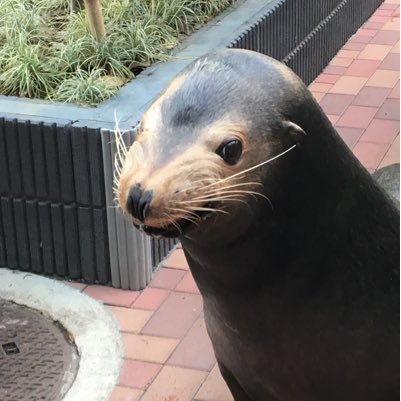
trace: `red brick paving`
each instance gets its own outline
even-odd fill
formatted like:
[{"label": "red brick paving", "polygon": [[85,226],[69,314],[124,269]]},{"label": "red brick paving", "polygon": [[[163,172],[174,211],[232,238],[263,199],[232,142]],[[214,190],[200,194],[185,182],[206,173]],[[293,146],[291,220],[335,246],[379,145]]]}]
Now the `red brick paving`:
[{"label": "red brick paving", "polygon": [[[97,286],[84,286],[78,285],[78,289],[109,305],[110,310],[120,323],[126,347],[126,357],[119,384],[108,401],[233,401],[216,365],[210,341],[207,336],[204,324],[200,296],[188,268],[182,249],[177,248],[163,264],[149,286],[140,293]],[[354,35],[314,82],[310,85],[310,89],[335,126],[341,137],[370,172],[379,167],[400,161],[399,122],[399,0],[386,0],[363,27]]]},{"label": "red brick paving", "polygon": [[217,365],[212,369],[209,375],[205,381],[202,385],[195,397],[195,401],[234,401],[232,396],[224,382]]},{"label": "red brick paving", "polygon": [[354,96],[350,95],[340,94],[335,94],[327,93],[319,102],[321,107],[325,110],[326,114],[330,114],[339,115],[343,114],[347,109],[354,99]]},{"label": "red brick paving", "polygon": [[[357,32],[353,37],[349,39],[348,43],[369,43],[371,39],[371,37],[358,34]],[[331,62],[331,63],[336,62],[336,56]],[[379,18],[383,18],[385,17],[381,17]]]},{"label": "red brick paving", "polygon": [[386,119],[394,121],[398,121],[400,117],[400,103],[399,99],[386,99],[381,107],[378,111],[375,117],[377,118]]},{"label": "red brick paving", "polygon": [[382,69],[387,70],[392,70],[399,71],[400,69],[400,57],[398,53],[389,53],[384,59],[379,68]]},{"label": "red brick paving", "polygon": [[338,66],[334,65],[330,65],[325,68],[323,72],[327,74],[338,75],[342,75],[347,71],[347,67]]},{"label": "red brick paving", "polygon": [[[345,76],[341,76],[334,86],[330,89],[330,93],[356,95],[367,82],[368,78],[359,76],[349,76],[343,75]],[[310,87],[312,94],[315,90],[315,89],[312,84]]]},{"label": "red brick paving", "polygon": [[395,163],[399,163],[400,159],[400,136],[398,135],[394,141],[390,148],[381,162],[379,166],[380,167]]},{"label": "red brick paving", "polygon": [[327,93],[331,89],[333,85],[332,84],[315,82],[313,83],[312,83],[310,87],[314,90],[312,91]]},{"label": "red brick paving", "polygon": [[357,35],[363,36],[371,38],[375,36],[378,31],[377,29],[362,28],[357,31]]},{"label": "red brick paving", "polygon": [[123,337],[125,349],[125,354],[126,358],[149,362],[164,364],[178,344],[179,340],[171,338],[164,338],[152,336],[125,333]]},{"label": "red brick paving", "polygon": [[84,289],[84,293],[108,305],[112,305],[125,307],[129,307],[133,303],[140,293],[136,291],[130,291],[118,289],[97,285],[89,285]]},{"label": "red brick paving", "polygon": [[366,85],[369,86],[379,87],[392,88],[396,85],[399,79],[399,71],[395,71],[383,70],[378,69],[369,79]]},{"label": "red brick paving", "polygon": [[391,98],[401,99],[400,98],[400,82],[398,82],[396,86],[393,89],[388,97]]},{"label": "red brick paving", "polygon": [[323,73],[315,80],[315,82],[324,83],[334,84],[339,78],[340,77],[339,75]]},{"label": "red brick paving", "polygon": [[391,50],[391,45],[368,44],[367,44],[364,49],[359,53],[358,57],[359,59],[376,60],[383,60]]},{"label": "red brick paving", "polygon": [[119,385],[125,387],[135,388],[140,389],[146,389],[150,385],[161,369],[163,365],[159,364],[151,363],[129,359],[125,359],[123,365],[120,375]]},{"label": "red brick paving", "polygon": [[[207,335],[205,324],[203,319],[198,319],[185,336],[167,363],[173,365],[190,368],[194,368],[210,372],[215,364],[215,359],[211,342]],[[198,351],[202,349],[202,353]]]},{"label": "red brick paving", "polygon": [[380,107],[387,98],[391,92],[390,88],[377,87],[371,86],[364,86],[354,98],[352,102],[355,105],[361,106],[376,107]]},{"label": "red brick paving", "polygon": [[349,147],[352,150],[362,135],[364,131],[364,129],[345,127],[336,127],[338,132],[344,141]]},{"label": "red brick paving", "polygon": [[327,116],[332,124],[335,125],[338,120],[340,116],[331,114],[327,114]]},{"label": "red brick paving", "polygon": [[389,45],[393,45],[397,43],[400,39],[400,35],[399,31],[392,31],[388,30],[386,31],[380,31],[374,36],[370,42],[370,43],[375,44]]},{"label": "red brick paving", "polygon": [[156,310],[162,304],[169,294],[170,292],[169,290],[157,288],[147,287],[149,288],[144,289],[141,294],[134,303],[132,307],[136,308],[148,310]]},{"label": "red brick paving", "polygon": [[123,332],[134,333],[139,333],[151,317],[153,312],[143,310],[135,309],[131,309],[126,307],[108,306],[108,308],[117,320],[120,326],[120,330]]},{"label": "red brick paving", "polygon": [[374,119],[370,124],[361,137],[361,141],[366,142],[383,143],[387,143],[392,144],[398,134],[400,129],[399,122],[397,121],[388,120]]},{"label": "red brick paving", "polygon": [[189,268],[184,253],[182,249],[177,249],[177,251],[172,253],[168,258],[164,261],[163,266],[169,268],[188,270]]},{"label": "red brick paving", "polygon": [[180,270],[166,268],[162,267],[157,273],[150,284],[151,287],[154,287],[168,289],[174,289],[181,280],[185,274],[185,272]]},{"label": "red brick paving", "polygon": [[378,111],[378,108],[372,107],[356,106],[352,105],[347,108],[347,110],[342,114],[341,118],[337,121],[337,125],[340,126],[354,128],[367,128],[371,121]]},{"label": "red brick paving", "polygon": [[187,369],[179,367],[168,366],[164,366],[159,374],[141,399],[141,401],[191,401],[206,378],[209,373],[193,369]]},{"label": "red brick paving", "polygon": [[138,401],[143,392],[141,390],[124,387],[120,386],[116,386],[114,390],[109,399],[109,401]]},{"label": "red brick paving", "polygon": [[199,290],[190,272],[188,272],[180,282],[175,289],[175,291],[192,293],[195,294],[199,294]]},{"label": "red brick paving", "polygon": [[364,24],[364,27],[367,29],[378,30],[382,28],[384,24],[383,22],[375,22],[371,21]]},{"label": "red brick paving", "polygon": [[390,145],[386,143],[382,143],[368,142],[359,141],[353,149],[354,153],[360,161],[366,168],[371,169],[377,169],[380,163],[383,159],[390,147]]},{"label": "red brick paving", "polygon": [[201,313],[202,305],[201,296],[196,294],[183,293],[177,292],[172,292],[160,307],[153,315],[142,331],[142,333],[151,335],[175,338],[182,338],[189,330]]},{"label": "red brick paving", "polygon": [[[364,44],[359,42],[348,42],[343,48],[343,50],[362,50],[364,48]],[[376,25],[380,25],[382,24],[378,24]]]},{"label": "red brick paving", "polygon": [[[388,21],[388,17],[384,17],[378,16],[373,15],[365,25],[368,24],[370,23],[368,22],[378,22],[383,24],[384,26],[384,23]],[[383,4],[382,7],[384,6]]]},{"label": "red brick paving", "polygon": [[375,71],[376,71],[379,66],[381,62],[380,60],[372,60],[358,59],[353,61],[352,63],[349,67],[344,74],[344,75],[348,75],[356,77],[365,77],[370,78]]}]

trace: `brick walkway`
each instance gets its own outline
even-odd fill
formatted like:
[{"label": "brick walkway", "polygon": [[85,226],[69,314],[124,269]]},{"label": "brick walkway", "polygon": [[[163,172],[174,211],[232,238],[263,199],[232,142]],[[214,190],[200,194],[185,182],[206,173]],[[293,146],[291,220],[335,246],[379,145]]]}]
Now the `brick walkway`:
[{"label": "brick walkway", "polygon": [[[189,271],[182,250],[177,248],[157,273],[148,288],[141,292],[125,291],[104,287],[75,285],[89,295],[105,303],[119,321],[125,344],[125,361],[119,383],[109,401],[223,401],[232,400],[218,372],[210,342],[206,334],[202,313],[201,298]],[[332,121],[339,133],[370,172],[379,167],[399,161],[399,10],[399,0],[386,0],[363,27],[353,36],[310,87],[312,92]]]}]

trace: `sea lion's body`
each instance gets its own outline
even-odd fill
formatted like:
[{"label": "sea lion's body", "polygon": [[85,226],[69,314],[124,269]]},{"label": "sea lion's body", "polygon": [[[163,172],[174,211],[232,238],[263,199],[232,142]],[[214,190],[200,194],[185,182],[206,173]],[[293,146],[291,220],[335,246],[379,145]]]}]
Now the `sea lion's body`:
[{"label": "sea lion's body", "polygon": [[[192,272],[203,296],[206,325],[218,360],[228,381],[238,383],[248,398],[238,395],[242,390],[233,390],[235,400],[269,401],[290,400],[302,401],[399,400],[399,320],[399,299],[397,226],[398,222],[387,202],[379,210],[375,204],[383,198],[380,189],[363,187],[358,192],[358,183],[363,177],[356,177],[355,188],[359,194],[351,193],[347,203],[355,196],[355,208],[335,211],[324,218],[319,214],[312,216],[308,212],[297,215],[295,208],[317,212],[312,201],[309,206],[290,197],[286,202],[294,205],[273,221],[260,219],[260,223],[236,243],[214,248],[210,243],[205,249],[183,238],[183,246]],[[366,202],[366,191],[378,193],[376,199]],[[370,219],[368,209],[376,217]],[[279,233],[276,227],[285,227]]]},{"label": "sea lion's body", "polygon": [[[243,170],[282,153],[295,144],[295,148],[284,155],[252,171],[252,181],[264,185],[259,191],[263,196],[247,197],[246,204],[222,205],[229,214],[214,214],[182,232],[180,238],[192,273],[203,297],[206,324],[221,371],[236,401],[395,401],[399,399],[399,212],[396,206],[349,151],[304,85],[287,69],[277,62],[252,52],[223,50],[206,57],[202,66],[192,65],[179,78],[179,84],[158,99],[148,115],[157,116],[167,135],[171,135],[174,118],[187,106],[185,117],[175,128],[176,136],[169,139],[168,153],[161,144],[160,153],[151,152],[151,139],[147,139],[147,130],[161,131],[158,123],[150,124],[148,120],[140,137],[141,157],[152,161],[155,167],[132,174],[129,165],[123,172],[123,183],[120,187],[120,203],[130,197],[129,186],[135,185],[153,196],[141,215],[134,208],[135,223],[144,222],[145,231],[152,232],[147,223],[157,221],[151,205],[161,204],[155,177],[166,166],[165,176],[177,174],[170,172],[175,143],[180,140],[183,128],[189,136],[175,148],[181,152],[202,141],[200,127],[213,127],[213,121],[227,120],[227,113],[242,122],[241,133],[246,132],[243,153],[236,165]],[[170,200],[182,193],[196,200],[206,198],[180,189],[168,189],[175,183],[173,175],[163,196]],[[193,118],[187,107],[198,103],[202,106],[201,118]],[[213,71],[207,71],[208,63],[224,66]],[[228,180],[225,169],[222,181]],[[217,170],[219,160],[213,159]],[[197,169],[196,159],[191,168]],[[231,71],[230,83],[226,76]]]}]

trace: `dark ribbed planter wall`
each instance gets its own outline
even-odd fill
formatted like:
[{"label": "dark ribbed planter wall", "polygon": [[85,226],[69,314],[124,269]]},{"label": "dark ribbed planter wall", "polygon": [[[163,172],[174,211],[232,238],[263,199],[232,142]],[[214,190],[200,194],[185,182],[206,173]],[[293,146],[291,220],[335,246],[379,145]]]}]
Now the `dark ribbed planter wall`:
[{"label": "dark ribbed planter wall", "polygon": [[153,270],[175,244],[170,240],[154,240],[144,236],[123,219],[113,202],[112,184],[115,146],[113,128],[115,111],[125,132],[126,143],[133,143],[135,125],[151,102],[177,73],[194,59],[218,47],[231,47],[255,50],[285,62],[308,84],[315,78],[347,40],[383,1],[381,0],[248,0],[229,10],[190,37],[184,42],[171,61],[147,68],[133,81],[122,88],[116,97],[95,108],[89,108],[0,96],[0,266],[82,280],[89,283],[110,284],[118,288],[141,289],[149,282]]}]

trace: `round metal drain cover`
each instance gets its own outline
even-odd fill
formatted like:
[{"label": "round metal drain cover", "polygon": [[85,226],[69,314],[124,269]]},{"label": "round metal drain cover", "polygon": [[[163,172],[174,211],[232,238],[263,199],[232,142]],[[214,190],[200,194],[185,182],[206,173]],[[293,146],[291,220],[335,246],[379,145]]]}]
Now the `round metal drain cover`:
[{"label": "round metal drain cover", "polygon": [[68,334],[62,327],[35,310],[8,301],[0,300],[0,401],[60,401],[73,383],[78,369],[79,358],[76,348],[68,339]]}]

